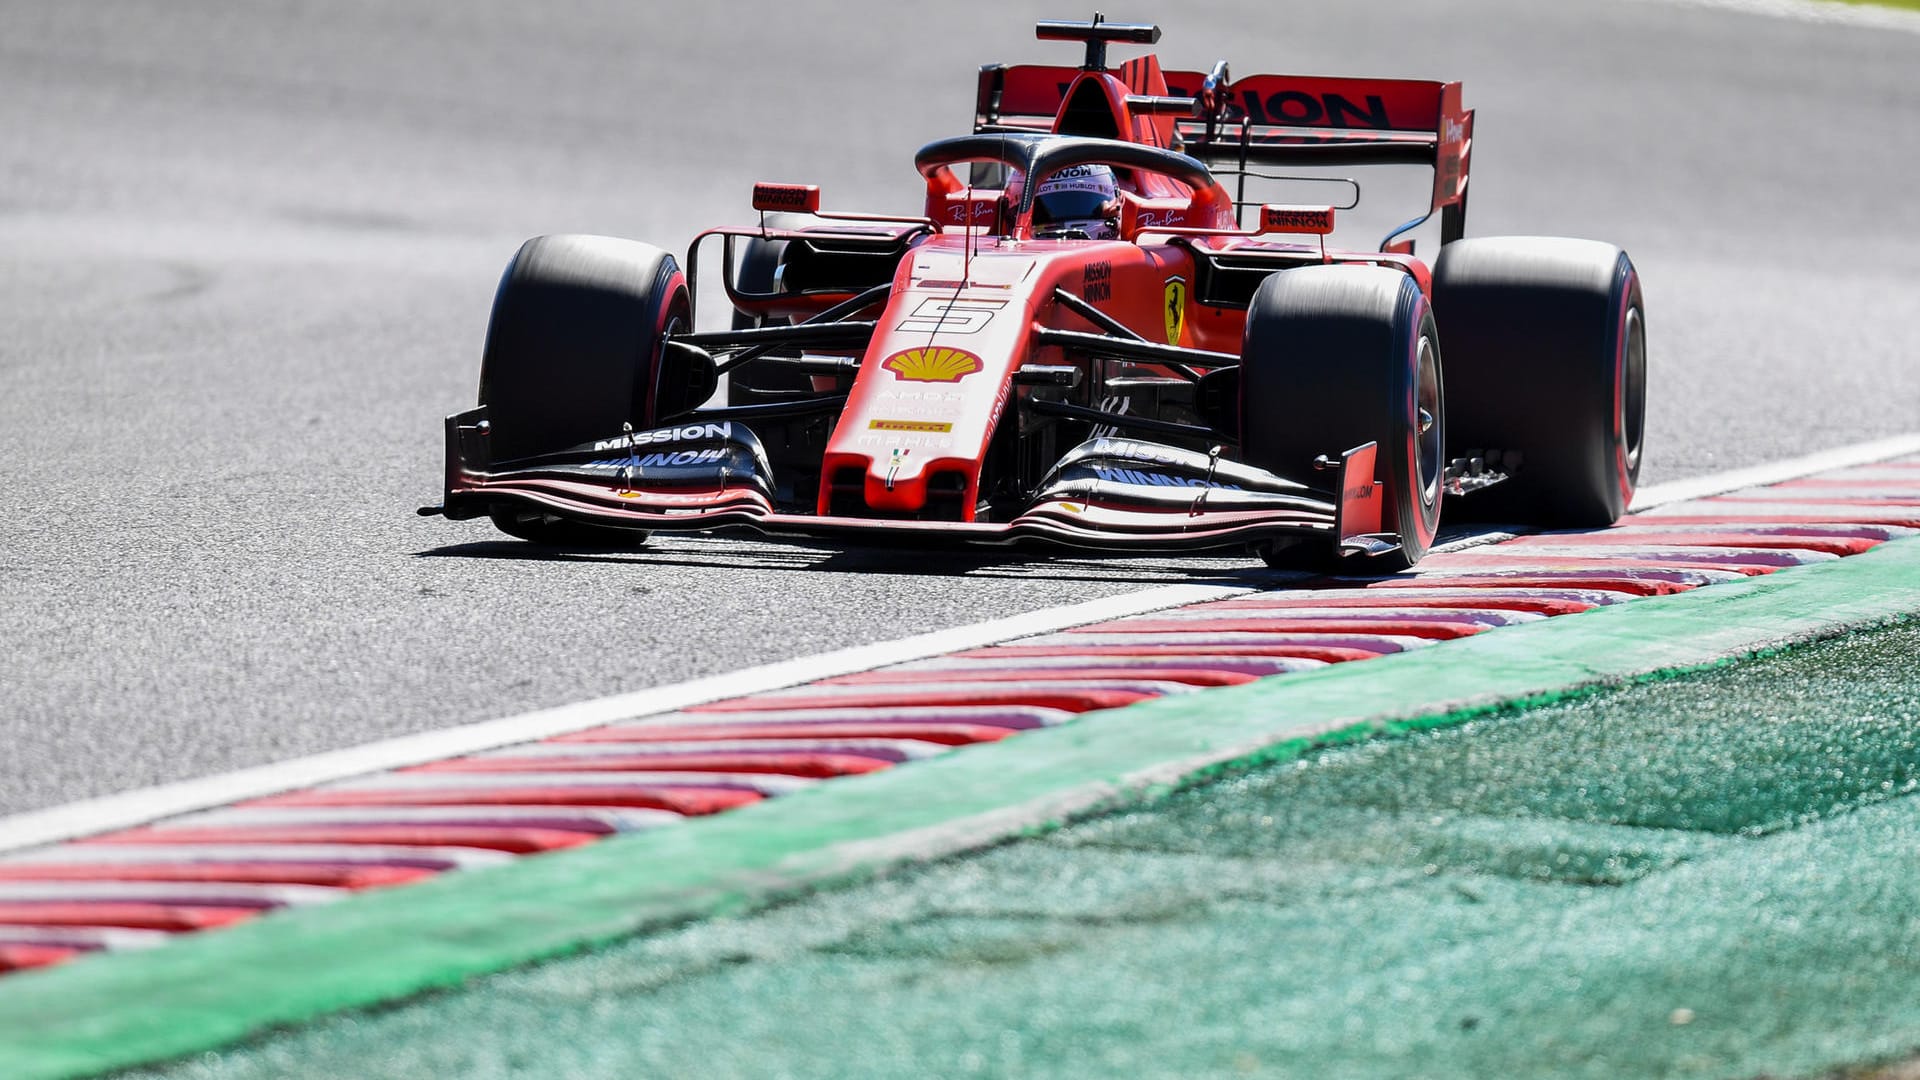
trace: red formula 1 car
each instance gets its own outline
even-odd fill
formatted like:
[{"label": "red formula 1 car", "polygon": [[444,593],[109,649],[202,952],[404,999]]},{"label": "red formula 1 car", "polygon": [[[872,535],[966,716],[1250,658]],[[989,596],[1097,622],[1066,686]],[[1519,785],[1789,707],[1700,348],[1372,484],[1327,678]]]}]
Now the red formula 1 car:
[{"label": "red formula 1 car", "polygon": [[[493,304],[476,407],[448,418],[445,505],[422,512],[491,520],[505,533],[541,543],[580,544],[658,531],[744,527],[768,534],[1011,545],[1032,542],[1117,552],[1238,547],[1284,565],[1391,571],[1413,565],[1433,542],[1441,513],[1528,524],[1605,525],[1627,508],[1639,465],[1645,397],[1644,325],[1636,271],[1622,250],[1599,242],[1537,238],[1463,239],[1473,122],[1457,83],[1264,75],[1232,80],[1224,60],[1209,72],[1163,72],[1153,55],[1108,68],[1108,44],[1157,42],[1157,26],[1044,21],[1039,37],[1085,43],[1083,67],[989,66],[981,70],[974,133],[925,145],[913,160],[926,188],[923,217],[820,212],[816,186],[756,184],[757,226],[709,229],[694,240],[684,272],[670,253],[639,242],[582,235],[531,239],[511,261]],[[1245,184],[1283,167],[1423,165],[1435,176],[1425,213],[1365,252],[1327,248],[1337,207],[1246,203]],[[702,244],[719,237],[732,328],[696,331],[694,302]],[[1402,237],[1437,213],[1443,247],[1431,269]]]}]

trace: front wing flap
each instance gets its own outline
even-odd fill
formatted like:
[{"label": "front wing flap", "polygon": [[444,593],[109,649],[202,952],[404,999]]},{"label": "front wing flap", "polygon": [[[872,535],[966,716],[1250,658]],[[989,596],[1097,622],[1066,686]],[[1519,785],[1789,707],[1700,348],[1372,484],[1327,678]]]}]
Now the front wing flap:
[{"label": "front wing flap", "polygon": [[1343,455],[1340,492],[1319,490],[1246,464],[1211,455],[1132,439],[1096,438],[1063,456],[1022,512],[1005,522],[957,522],[784,513],[775,506],[771,472],[757,438],[740,422],[695,422],[651,432],[628,432],[553,455],[495,466],[487,451],[486,409],[482,407],[448,417],[445,517],[461,519],[483,516],[496,507],[510,506],[609,527],[687,531],[745,528],[764,534],[914,543],[1007,546],[1040,543],[1090,550],[1141,552],[1309,542],[1356,552],[1372,550],[1358,534],[1379,532],[1378,487],[1372,480],[1372,443]]}]

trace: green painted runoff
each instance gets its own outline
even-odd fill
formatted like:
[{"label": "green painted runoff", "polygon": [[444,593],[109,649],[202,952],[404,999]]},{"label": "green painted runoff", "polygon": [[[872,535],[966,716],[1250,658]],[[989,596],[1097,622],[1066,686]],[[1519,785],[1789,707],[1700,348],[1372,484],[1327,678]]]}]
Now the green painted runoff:
[{"label": "green painted runoff", "polygon": [[1300,1076],[1792,1076],[1901,1056],[1920,1046],[1920,876],[1912,872],[1920,847],[1920,627],[1909,622],[1699,674],[1476,719],[1458,727],[1334,748],[1211,782],[1039,836],[741,917],[712,919],[374,1012],[348,1014],[135,1076],[184,1080],[300,1076]]}]

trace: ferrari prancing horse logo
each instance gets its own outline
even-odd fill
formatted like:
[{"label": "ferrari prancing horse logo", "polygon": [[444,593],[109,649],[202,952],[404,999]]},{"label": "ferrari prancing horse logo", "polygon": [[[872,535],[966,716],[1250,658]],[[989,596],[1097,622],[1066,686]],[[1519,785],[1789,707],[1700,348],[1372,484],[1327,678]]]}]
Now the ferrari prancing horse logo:
[{"label": "ferrari prancing horse logo", "polygon": [[1180,277],[1172,277],[1167,280],[1165,287],[1165,328],[1169,345],[1178,345],[1183,332],[1186,312],[1187,288],[1185,280]]}]

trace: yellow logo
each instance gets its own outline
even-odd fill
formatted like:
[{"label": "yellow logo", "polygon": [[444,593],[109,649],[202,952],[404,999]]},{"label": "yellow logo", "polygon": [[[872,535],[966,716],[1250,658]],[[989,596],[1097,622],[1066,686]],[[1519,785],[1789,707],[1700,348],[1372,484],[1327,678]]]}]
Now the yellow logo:
[{"label": "yellow logo", "polygon": [[908,432],[943,433],[951,432],[953,424],[946,422],[879,419],[872,419],[869,424],[869,430],[903,431]]},{"label": "yellow logo", "polygon": [[903,350],[894,354],[882,362],[882,367],[894,373],[896,379],[923,382],[957,382],[967,375],[980,370],[983,366],[979,357],[964,350],[939,346]]},{"label": "yellow logo", "polygon": [[1187,303],[1187,285],[1183,278],[1173,277],[1168,280],[1165,287],[1165,325],[1168,344],[1178,345],[1184,329]]}]

